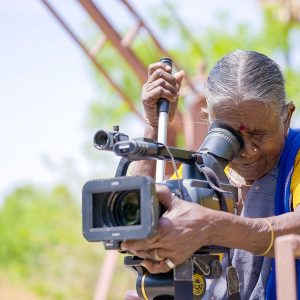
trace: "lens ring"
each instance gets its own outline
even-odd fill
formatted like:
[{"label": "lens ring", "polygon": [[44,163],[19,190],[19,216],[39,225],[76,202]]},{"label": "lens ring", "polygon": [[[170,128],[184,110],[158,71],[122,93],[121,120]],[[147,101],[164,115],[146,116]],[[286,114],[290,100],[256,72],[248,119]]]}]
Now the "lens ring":
[{"label": "lens ring", "polygon": [[127,191],[116,193],[112,202],[111,211],[110,213],[113,218],[113,223],[117,226],[125,226],[140,225],[140,195],[138,189],[133,191]]},{"label": "lens ring", "polygon": [[233,133],[225,129],[221,128],[213,128],[213,129],[209,131],[210,137],[215,136],[216,138],[220,138],[225,139],[227,143],[229,143],[232,147],[233,152],[234,150],[234,155],[237,155],[238,152],[241,147],[241,145],[239,141]]}]

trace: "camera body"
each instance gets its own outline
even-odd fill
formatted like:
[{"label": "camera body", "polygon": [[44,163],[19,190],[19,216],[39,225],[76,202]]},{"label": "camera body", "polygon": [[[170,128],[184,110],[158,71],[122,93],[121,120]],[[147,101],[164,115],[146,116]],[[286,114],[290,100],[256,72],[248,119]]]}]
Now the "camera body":
[{"label": "camera body", "polygon": [[[98,131],[95,136],[104,136],[107,141],[113,141],[116,136],[127,137],[120,141],[115,141],[114,145],[101,149],[110,150],[122,157],[117,170],[116,177],[109,179],[104,179],[89,181],[84,185],[82,192],[82,213],[83,235],[90,242],[102,241],[106,249],[120,249],[120,244],[123,240],[134,239],[143,239],[149,237],[156,231],[159,217],[163,214],[164,210],[159,204],[155,191],[155,182],[150,176],[125,176],[130,163],[136,160],[145,159],[155,159],[174,160],[182,163],[182,179],[168,180],[161,183],[165,185],[174,193],[183,200],[193,202],[212,209],[223,210],[234,213],[237,196],[237,189],[229,184],[228,180],[224,173],[224,169],[227,164],[237,153],[242,145],[242,140],[233,130],[220,123],[211,126],[208,134],[199,151],[195,152],[174,148],[167,148],[163,145],[149,140],[129,140],[126,135],[117,133],[115,129],[113,132]],[[207,174],[208,169],[213,175]],[[104,139],[98,139],[103,144]]]},{"label": "camera body", "polygon": [[[159,217],[163,214],[164,210],[160,205],[155,193],[154,187],[155,183],[151,177],[147,176],[140,176],[122,177],[124,176],[111,179],[96,180],[87,182],[84,186],[82,191],[84,199],[82,208],[83,220],[83,234],[86,239],[91,242],[102,241],[106,249],[111,249],[120,250],[119,243],[124,240],[133,239],[144,239],[155,233]],[[174,194],[181,196],[179,190],[179,184],[181,185],[183,193],[183,197],[185,201],[193,202],[212,209],[221,210],[219,194],[210,187],[205,179],[180,179],[178,183],[178,180],[169,180],[164,183]],[[225,183],[221,185],[223,191],[223,195],[226,201],[228,212],[234,213],[235,209],[236,190],[230,185]]]}]

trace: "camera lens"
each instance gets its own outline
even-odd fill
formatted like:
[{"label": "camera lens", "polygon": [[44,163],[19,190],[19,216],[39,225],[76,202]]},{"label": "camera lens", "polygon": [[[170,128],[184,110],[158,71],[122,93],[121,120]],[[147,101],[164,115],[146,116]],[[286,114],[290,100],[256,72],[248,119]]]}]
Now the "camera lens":
[{"label": "camera lens", "polygon": [[140,225],[141,220],[140,217],[140,196],[138,191],[126,191],[118,194],[116,196],[113,202],[114,204],[112,210],[112,211],[114,215],[114,220],[117,226],[121,226]]},{"label": "camera lens", "polygon": [[102,150],[102,149],[106,149],[109,145],[109,136],[107,132],[103,130],[100,130],[95,134],[94,139],[94,144],[96,148]]}]

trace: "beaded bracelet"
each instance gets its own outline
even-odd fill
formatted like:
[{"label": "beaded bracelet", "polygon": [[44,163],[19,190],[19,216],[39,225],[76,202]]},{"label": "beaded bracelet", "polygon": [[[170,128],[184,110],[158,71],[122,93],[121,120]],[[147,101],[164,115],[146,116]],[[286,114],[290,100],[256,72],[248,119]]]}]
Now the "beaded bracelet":
[{"label": "beaded bracelet", "polygon": [[262,220],[264,220],[266,222],[270,229],[271,233],[271,240],[269,246],[266,251],[261,254],[257,254],[257,256],[263,256],[267,255],[269,251],[270,251],[273,246],[274,242],[274,232],[271,224],[267,219],[263,218]]}]

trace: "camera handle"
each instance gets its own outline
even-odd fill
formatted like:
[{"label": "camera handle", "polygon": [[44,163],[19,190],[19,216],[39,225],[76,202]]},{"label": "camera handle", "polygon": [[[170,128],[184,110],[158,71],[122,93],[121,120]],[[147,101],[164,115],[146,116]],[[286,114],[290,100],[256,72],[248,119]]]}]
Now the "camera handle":
[{"label": "camera handle", "polygon": [[[157,142],[165,145],[167,141],[167,132],[169,115],[169,110],[170,104],[168,100],[163,98],[161,98],[158,102],[158,114],[159,118],[158,123],[158,135]],[[156,182],[161,182],[164,180],[165,170],[165,161],[163,160],[158,160],[156,164]],[[170,74],[172,71],[172,61],[169,57],[164,57],[159,60],[171,67]]]}]

